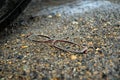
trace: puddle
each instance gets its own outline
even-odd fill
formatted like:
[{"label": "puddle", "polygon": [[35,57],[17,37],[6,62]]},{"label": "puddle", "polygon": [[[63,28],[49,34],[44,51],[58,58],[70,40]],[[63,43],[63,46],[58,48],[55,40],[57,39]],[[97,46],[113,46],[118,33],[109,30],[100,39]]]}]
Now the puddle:
[{"label": "puddle", "polygon": [[91,1],[93,0],[89,1],[91,0],[87,1],[75,0],[77,1],[73,1],[73,2],[60,5],[54,6],[45,6],[41,9],[43,10],[40,10],[37,14],[37,16],[44,15],[54,14],[58,13],[66,15],[72,15],[86,12],[87,11],[88,12],[94,9],[101,7],[102,6],[109,7],[114,3],[112,3],[109,1]]}]

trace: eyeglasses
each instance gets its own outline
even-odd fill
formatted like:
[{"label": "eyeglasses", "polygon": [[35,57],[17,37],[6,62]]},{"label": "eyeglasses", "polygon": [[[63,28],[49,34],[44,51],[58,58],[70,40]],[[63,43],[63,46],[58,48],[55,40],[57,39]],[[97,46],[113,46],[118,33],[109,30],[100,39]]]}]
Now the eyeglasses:
[{"label": "eyeglasses", "polygon": [[68,52],[77,53],[81,54],[86,53],[86,52],[88,48],[86,47],[84,47],[81,51],[80,48],[81,48],[79,44],[78,46],[78,44],[67,40],[64,40],[60,39],[62,40],[57,39],[56,41],[56,39],[52,39],[51,37],[43,35],[29,35],[31,36],[27,36],[29,40],[34,41],[32,42],[43,43],[47,43],[45,44],[50,43],[50,46],[54,47],[60,50]]}]

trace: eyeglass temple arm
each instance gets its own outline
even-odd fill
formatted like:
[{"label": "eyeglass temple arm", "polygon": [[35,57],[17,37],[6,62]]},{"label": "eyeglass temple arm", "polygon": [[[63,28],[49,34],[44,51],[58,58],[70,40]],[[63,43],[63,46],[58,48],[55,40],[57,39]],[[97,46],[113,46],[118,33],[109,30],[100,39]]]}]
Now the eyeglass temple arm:
[{"label": "eyeglass temple arm", "polygon": [[74,45],[81,46],[73,42],[65,40],[55,40],[53,44],[54,47],[56,48],[64,51],[71,52],[79,54],[87,53],[86,52],[88,48],[89,47],[86,47],[79,51],[74,51],[61,48],[55,45],[57,42],[66,42]]}]

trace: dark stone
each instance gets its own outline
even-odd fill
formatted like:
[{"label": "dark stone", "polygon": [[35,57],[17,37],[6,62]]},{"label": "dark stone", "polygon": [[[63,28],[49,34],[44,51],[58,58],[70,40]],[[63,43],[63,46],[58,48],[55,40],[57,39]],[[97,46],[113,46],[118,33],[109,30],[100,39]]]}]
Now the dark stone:
[{"label": "dark stone", "polygon": [[0,73],[2,71],[3,67],[1,65],[0,68]]},{"label": "dark stone", "polygon": [[2,80],[3,76],[1,75],[0,74],[0,79]]},{"label": "dark stone", "polygon": [[3,56],[3,54],[1,50],[0,52],[0,56]]},{"label": "dark stone", "polygon": [[98,51],[101,55],[103,51],[102,50],[98,50]]},{"label": "dark stone", "polygon": [[23,76],[26,76],[27,74],[24,70],[22,73]]},{"label": "dark stone", "polygon": [[21,59],[25,56],[22,55],[19,55],[15,58],[20,59]]},{"label": "dark stone", "polygon": [[30,74],[31,78],[33,79],[37,79],[38,75],[39,74],[35,71],[32,71]]},{"label": "dark stone", "polygon": [[12,55],[8,55],[7,59],[10,59],[14,57]]},{"label": "dark stone", "polygon": [[103,73],[102,76],[102,78],[106,79],[107,77],[107,75]]},{"label": "dark stone", "polygon": [[51,80],[47,77],[43,77],[42,80]]},{"label": "dark stone", "polygon": [[60,80],[64,80],[65,79],[64,74],[61,74],[60,76]]}]

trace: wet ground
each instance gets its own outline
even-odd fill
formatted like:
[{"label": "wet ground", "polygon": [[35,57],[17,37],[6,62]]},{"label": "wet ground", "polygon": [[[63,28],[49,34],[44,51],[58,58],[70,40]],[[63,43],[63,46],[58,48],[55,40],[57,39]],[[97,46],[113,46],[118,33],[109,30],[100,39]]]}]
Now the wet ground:
[{"label": "wet ground", "polygon": [[[120,79],[119,75],[120,75],[119,63],[120,57],[119,59],[120,53],[120,0],[88,0],[90,1],[84,0],[77,0],[73,1],[69,0],[63,1],[59,1],[53,0],[48,2],[36,0],[32,0],[26,9],[12,25],[13,27],[9,30],[6,28],[4,32],[1,32],[0,37],[1,35],[0,44],[0,79],[3,80],[9,80],[7,79],[14,80],[18,79],[21,80],[118,80]],[[46,35],[51,37],[55,39],[65,39],[76,43],[82,46],[87,46],[88,48],[86,54],[77,54],[75,53],[62,51],[53,47],[48,46],[47,44],[37,43],[31,41],[26,38],[30,33]]]}]

